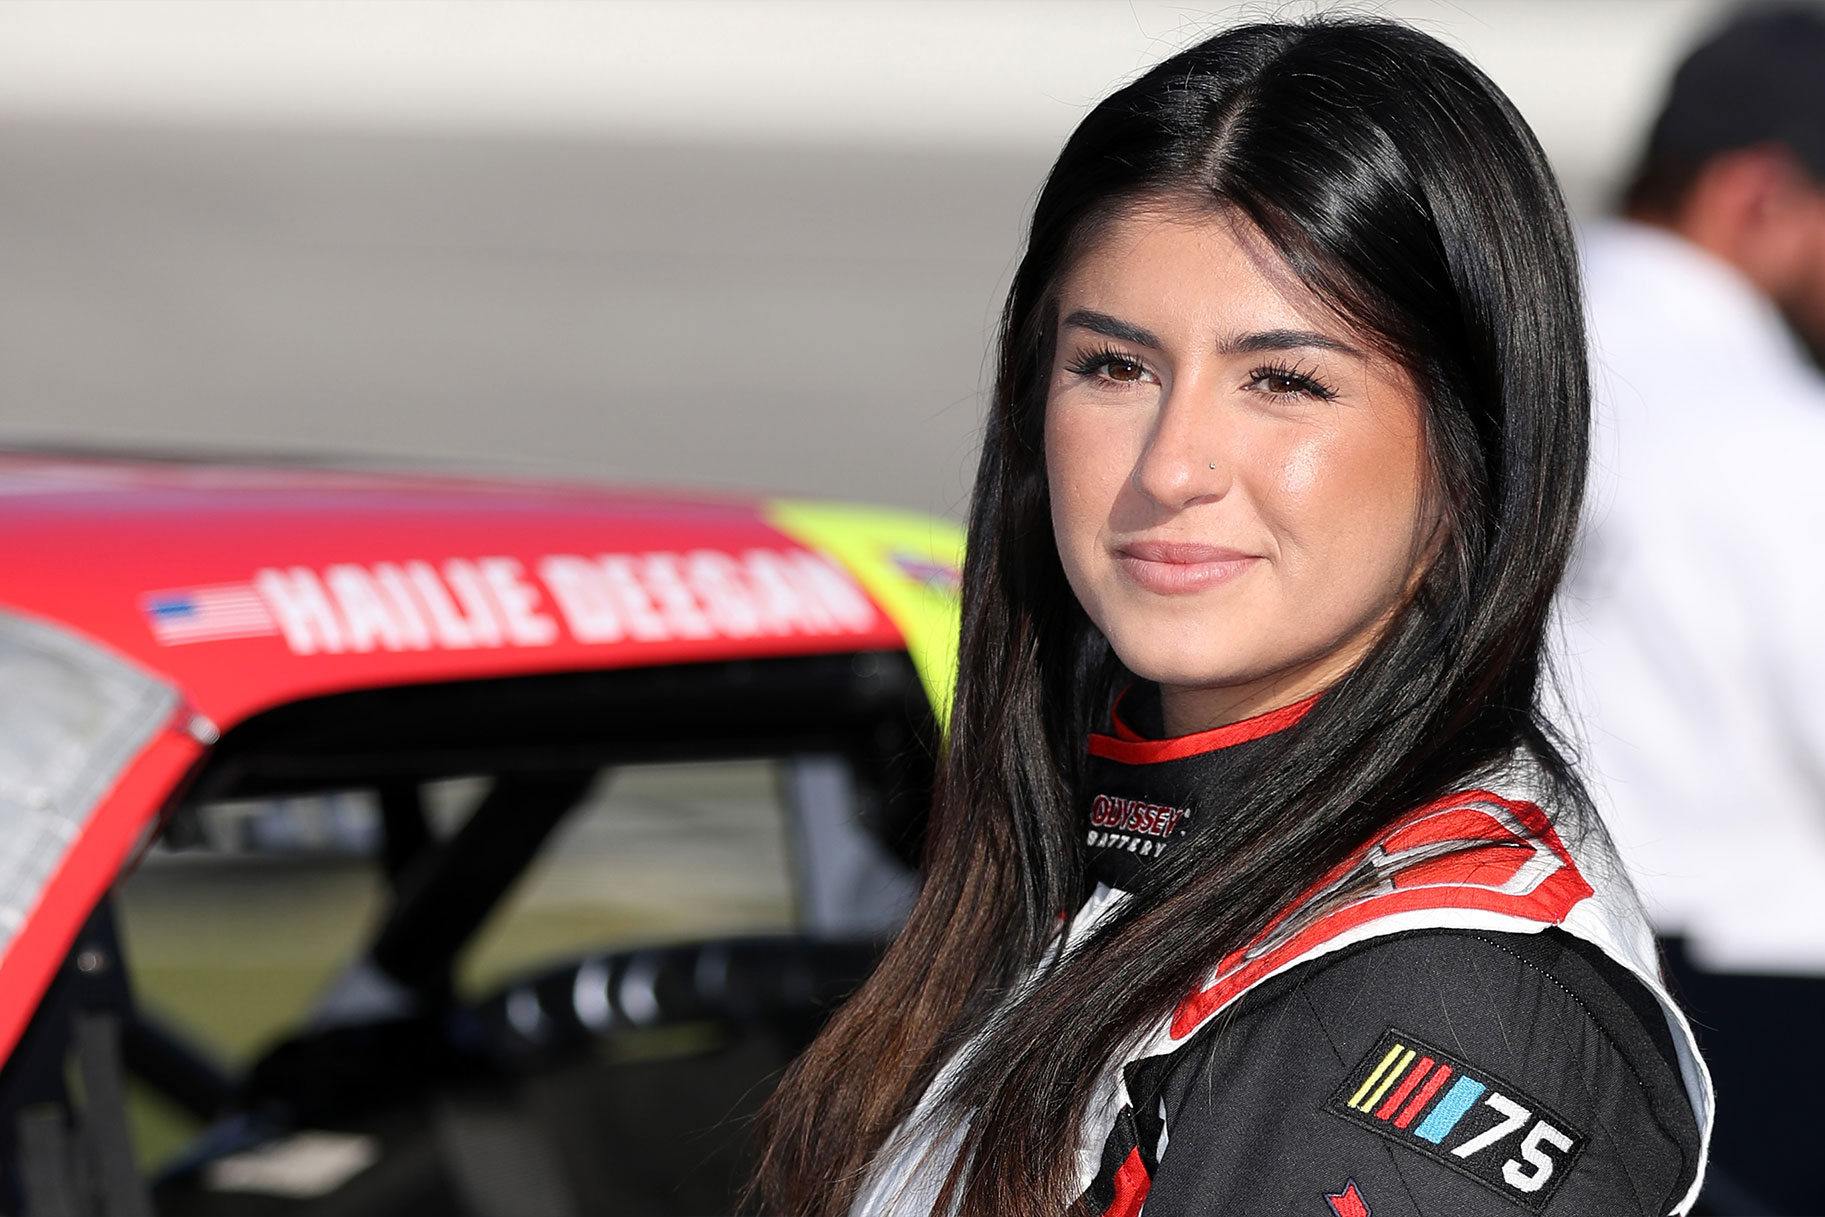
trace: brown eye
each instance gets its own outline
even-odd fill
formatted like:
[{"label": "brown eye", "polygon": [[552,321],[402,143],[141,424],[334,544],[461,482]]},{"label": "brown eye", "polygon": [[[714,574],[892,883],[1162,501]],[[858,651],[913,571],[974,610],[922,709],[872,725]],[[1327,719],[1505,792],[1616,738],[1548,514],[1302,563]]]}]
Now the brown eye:
[{"label": "brown eye", "polygon": [[1107,348],[1097,348],[1080,352],[1066,367],[1072,374],[1088,378],[1099,383],[1127,386],[1147,382],[1154,379],[1142,362],[1132,356]]},{"label": "brown eye", "polygon": [[1322,401],[1331,400],[1335,395],[1334,391],[1314,378],[1311,373],[1289,367],[1270,367],[1257,368],[1250,376],[1247,383],[1249,388],[1274,399],[1306,398]]}]

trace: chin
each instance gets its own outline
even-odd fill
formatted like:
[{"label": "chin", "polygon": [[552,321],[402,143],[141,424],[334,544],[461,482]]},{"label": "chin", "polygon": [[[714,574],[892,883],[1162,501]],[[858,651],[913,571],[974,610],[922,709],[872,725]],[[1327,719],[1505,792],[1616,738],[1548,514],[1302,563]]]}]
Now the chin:
[{"label": "chin", "polygon": [[1159,633],[1151,632],[1149,637],[1110,638],[1112,648],[1125,667],[1137,677],[1166,686],[1184,688],[1211,688],[1244,683],[1260,678],[1259,664],[1250,663],[1250,656],[1237,654],[1226,648],[1206,646],[1190,647],[1169,642],[1163,645]]}]

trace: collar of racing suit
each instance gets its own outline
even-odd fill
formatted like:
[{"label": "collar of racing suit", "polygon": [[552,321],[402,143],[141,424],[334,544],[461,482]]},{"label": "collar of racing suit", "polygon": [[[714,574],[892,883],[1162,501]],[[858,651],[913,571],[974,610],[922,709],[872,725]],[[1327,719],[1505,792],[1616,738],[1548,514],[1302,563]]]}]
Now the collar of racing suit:
[{"label": "collar of racing suit", "polygon": [[1102,730],[1089,736],[1082,794],[1090,878],[1119,890],[1130,890],[1169,847],[1210,825],[1275,748],[1275,737],[1300,720],[1316,701],[1315,697],[1229,725],[1180,737],[1164,738],[1158,686],[1139,682],[1117,696]]}]

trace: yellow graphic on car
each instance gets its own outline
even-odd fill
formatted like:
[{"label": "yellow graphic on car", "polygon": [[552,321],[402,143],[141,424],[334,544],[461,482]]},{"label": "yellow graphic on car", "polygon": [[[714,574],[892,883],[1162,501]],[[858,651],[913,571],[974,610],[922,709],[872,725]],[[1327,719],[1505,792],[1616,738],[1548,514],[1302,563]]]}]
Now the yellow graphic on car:
[{"label": "yellow graphic on car", "polygon": [[964,530],[951,522],[919,513],[872,506],[799,500],[779,500],[767,504],[767,521],[797,542],[822,551],[843,564],[900,630],[941,728],[947,725],[955,683],[960,617],[958,586],[964,547]]}]

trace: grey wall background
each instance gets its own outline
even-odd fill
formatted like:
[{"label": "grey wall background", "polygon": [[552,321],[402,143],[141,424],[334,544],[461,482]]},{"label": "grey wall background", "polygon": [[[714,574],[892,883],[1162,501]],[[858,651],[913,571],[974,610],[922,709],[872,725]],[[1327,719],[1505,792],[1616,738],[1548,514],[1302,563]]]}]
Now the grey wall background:
[{"label": "grey wall background", "polygon": [[[0,444],[239,453],[854,497],[960,515],[967,496],[992,327],[1032,195],[1057,144],[1096,96],[1205,31],[1242,17],[1326,7],[1063,2],[961,4],[766,2],[439,4],[16,0],[0,5]],[[1581,213],[1600,209],[1685,42],[1724,8],[1701,0],[1468,0],[1352,7],[1409,18],[1463,47],[1511,93],[1540,131]]]},{"label": "grey wall background", "polygon": [[339,456],[659,483],[806,490],[952,512],[965,496],[987,329],[1042,159],[1032,156],[819,148],[678,147],[598,141],[412,134],[321,134],[10,124],[0,137],[0,441]]}]

